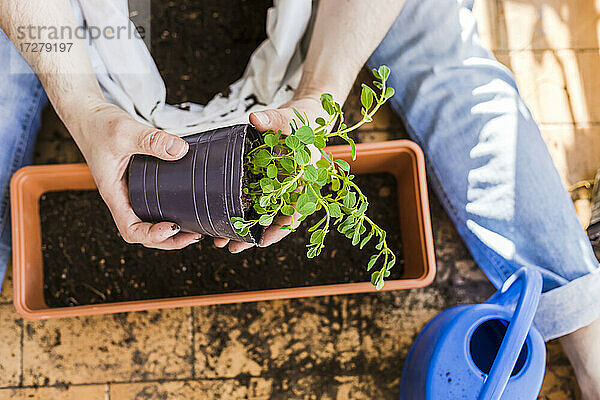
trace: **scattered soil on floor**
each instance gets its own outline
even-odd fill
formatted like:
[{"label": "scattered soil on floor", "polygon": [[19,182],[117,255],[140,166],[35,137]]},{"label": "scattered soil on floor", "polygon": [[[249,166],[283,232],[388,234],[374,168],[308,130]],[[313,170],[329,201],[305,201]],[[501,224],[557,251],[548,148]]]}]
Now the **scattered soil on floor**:
[{"label": "scattered soil on floor", "polygon": [[[227,250],[214,248],[211,237],[180,251],[164,251],[126,244],[120,237],[107,208],[96,191],[72,191],[68,192],[49,192],[40,199],[45,300],[50,307],[59,307],[110,302],[186,296],[240,291],[368,281],[370,274],[364,269],[371,254],[375,252],[373,241],[361,251],[335,230],[326,238],[326,247],[320,256],[312,260],[307,259],[305,246],[310,236],[307,228],[321,218],[315,214],[297,230],[279,243],[268,248],[253,248],[237,255],[230,254]],[[402,261],[396,182],[391,174],[357,175],[356,181],[370,200],[368,215],[388,231],[389,244]],[[401,277],[403,263],[398,261],[389,280]]]}]

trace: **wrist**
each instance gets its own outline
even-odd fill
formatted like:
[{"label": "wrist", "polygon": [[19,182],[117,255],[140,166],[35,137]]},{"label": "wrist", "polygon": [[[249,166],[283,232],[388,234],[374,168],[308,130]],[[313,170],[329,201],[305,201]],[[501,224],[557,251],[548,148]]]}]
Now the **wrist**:
[{"label": "wrist", "polygon": [[335,71],[331,74],[313,71],[305,69],[303,73],[301,81],[294,95],[294,99],[305,98],[320,98],[321,94],[328,93],[332,95],[335,101],[343,105],[351,89],[355,79],[358,73]]},{"label": "wrist", "polygon": [[84,140],[87,136],[92,135],[96,132],[91,132],[89,128],[91,122],[93,123],[94,116],[98,114],[101,110],[110,105],[101,95],[99,96],[92,93],[85,93],[78,96],[71,98],[62,99],[55,104],[53,103],[57,113],[74,139],[78,143]]}]

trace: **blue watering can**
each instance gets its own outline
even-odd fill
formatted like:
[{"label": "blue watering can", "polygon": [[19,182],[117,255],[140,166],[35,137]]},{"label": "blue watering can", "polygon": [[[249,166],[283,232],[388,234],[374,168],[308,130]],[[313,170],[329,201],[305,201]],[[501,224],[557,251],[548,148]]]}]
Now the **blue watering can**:
[{"label": "blue watering can", "polygon": [[541,387],[545,369],[546,350],[544,342],[540,334],[532,325],[542,288],[542,279],[539,272],[522,267],[507,279],[502,288],[483,304],[455,306],[442,312],[427,325],[415,341],[405,364],[401,386],[401,400],[457,400],[461,399],[478,400],[535,400]]}]

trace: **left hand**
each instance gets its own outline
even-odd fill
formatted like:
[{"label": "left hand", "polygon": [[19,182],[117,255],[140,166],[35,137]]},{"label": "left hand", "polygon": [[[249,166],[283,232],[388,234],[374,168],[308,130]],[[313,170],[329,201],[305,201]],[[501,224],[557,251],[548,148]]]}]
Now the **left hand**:
[{"label": "left hand", "polygon": [[[285,134],[291,134],[291,129],[289,124],[292,120],[297,118],[293,111],[293,107],[302,114],[306,113],[309,119],[310,124],[314,126],[314,122],[317,117],[328,117],[324,110],[322,109],[319,97],[306,97],[295,99],[277,109],[273,109],[252,113],[249,118],[251,123],[261,132],[269,130],[280,130]],[[287,229],[281,229],[282,226],[291,224],[293,228],[297,228],[301,222],[297,222],[301,215],[297,212],[292,216],[278,215],[274,220],[272,225],[267,228],[259,244],[259,247],[266,247],[279,241],[289,234],[291,231]],[[215,247],[223,248],[229,244],[229,251],[233,253],[238,253],[254,246],[253,244],[244,242],[234,241],[224,238],[214,238]]]}]

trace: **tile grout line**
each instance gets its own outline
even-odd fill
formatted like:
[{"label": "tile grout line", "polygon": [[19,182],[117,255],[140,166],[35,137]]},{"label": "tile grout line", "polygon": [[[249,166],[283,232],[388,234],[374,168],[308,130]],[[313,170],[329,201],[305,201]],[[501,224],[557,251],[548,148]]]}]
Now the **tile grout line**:
[{"label": "tile grout line", "polygon": [[191,330],[190,328],[191,336],[191,349],[192,371],[192,378],[196,378],[196,367],[195,336],[195,327],[196,323],[195,316],[195,309],[194,307],[190,307],[191,314],[190,316]]},{"label": "tile grout line", "polygon": [[20,366],[19,365],[20,371],[19,386],[21,387],[23,386],[24,378],[24,338],[25,322],[22,318],[21,320],[21,324],[20,341],[20,358],[19,362]]},{"label": "tile grout line", "polygon": [[[191,382],[210,381],[214,382],[237,381],[243,381],[249,378],[268,379],[273,378],[268,375],[245,375],[243,374],[235,376],[213,377],[187,378],[159,378],[139,380],[108,381],[77,383],[64,383],[62,382],[53,384],[41,385],[32,384],[28,385],[14,385],[0,386],[0,390],[54,388],[97,386],[103,385],[109,388],[113,385],[140,384],[146,384],[172,382]],[[351,374],[348,376],[355,376]]]}]

